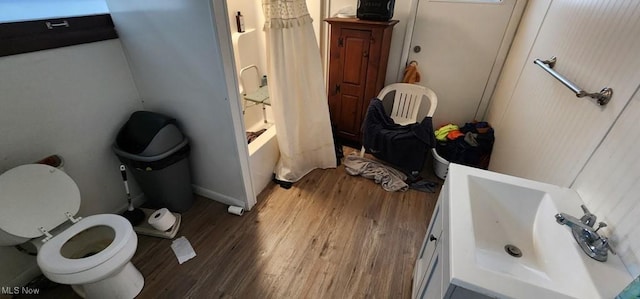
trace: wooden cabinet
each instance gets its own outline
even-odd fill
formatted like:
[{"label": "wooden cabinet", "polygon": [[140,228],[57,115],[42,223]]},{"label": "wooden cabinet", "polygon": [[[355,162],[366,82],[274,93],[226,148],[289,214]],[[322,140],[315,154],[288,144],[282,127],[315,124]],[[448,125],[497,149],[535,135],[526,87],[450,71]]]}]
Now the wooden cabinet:
[{"label": "wooden cabinet", "polygon": [[325,19],[331,26],[328,82],[327,91],[332,125],[339,137],[359,143],[362,141],[361,128],[370,99],[374,98],[384,86],[389,50],[393,26],[399,22],[395,20],[384,22],[365,21],[356,19],[336,18]]}]

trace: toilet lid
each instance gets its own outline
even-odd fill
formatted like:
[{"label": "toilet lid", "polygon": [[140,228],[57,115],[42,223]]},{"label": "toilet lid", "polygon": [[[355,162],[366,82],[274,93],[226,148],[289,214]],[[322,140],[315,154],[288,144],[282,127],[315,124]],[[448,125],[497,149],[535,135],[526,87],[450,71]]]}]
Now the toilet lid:
[{"label": "toilet lid", "polygon": [[42,227],[49,231],[67,220],[65,212],[75,215],[79,209],[80,203],[80,192],[74,181],[64,172],[48,165],[34,164],[28,164],[11,169],[0,175],[0,229],[15,236],[26,238],[35,238],[44,234],[37,228]]}]

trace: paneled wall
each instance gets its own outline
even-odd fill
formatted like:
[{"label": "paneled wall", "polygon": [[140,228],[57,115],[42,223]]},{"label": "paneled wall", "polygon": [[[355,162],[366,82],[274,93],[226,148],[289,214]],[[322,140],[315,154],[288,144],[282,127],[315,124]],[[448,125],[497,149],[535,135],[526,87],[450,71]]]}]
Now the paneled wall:
[{"label": "paneled wall", "polygon": [[[501,130],[496,133],[496,142],[490,168],[496,171],[569,187],[633,94],[640,79],[640,61],[636,53],[640,53],[640,26],[637,21],[640,17],[640,9],[637,1],[574,0],[552,2],[522,68],[521,74],[511,95],[500,121]],[[614,99],[606,106],[599,106],[590,98],[578,98],[567,88],[532,62],[536,59],[547,59],[557,55],[557,62],[554,69],[588,91],[595,92],[606,86],[614,88]]]},{"label": "paneled wall", "polygon": [[615,248],[632,274],[636,276],[640,274],[640,219],[640,131],[638,127],[638,120],[640,120],[640,93],[637,93],[616,122],[607,136],[591,158],[582,172],[578,177],[572,188],[576,190],[593,213],[599,216],[604,216],[599,220],[606,222],[609,226],[605,229],[614,235],[613,242]]},{"label": "paneled wall", "polygon": [[550,4],[552,0],[529,0],[526,7],[509,52],[502,70],[487,111],[485,118],[489,120],[496,131],[500,132],[504,128],[500,125],[512,98],[513,93],[517,85],[523,69],[528,62],[530,50],[539,32],[540,28]]},{"label": "paneled wall", "polygon": [[[573,188],[578,192],[592,212],[610,225],[604,229],[611,236],[615,247],[632,274],[639,275],[640,236],[638,215],[640,211],[640,133],[637,128],[637,122],[640,117],[640,71],[640,38],[640,2],[631,0],[530,0],[486,118],[496,127],[496,144],[489,169],[496,171]],[[599,107],[590,99],[580,99],[532,62],[537,58],[546,59],[557,55],[556,70],[588,91],[598,91],[606,85],[614,89],[613,99],[606,107]]]}]

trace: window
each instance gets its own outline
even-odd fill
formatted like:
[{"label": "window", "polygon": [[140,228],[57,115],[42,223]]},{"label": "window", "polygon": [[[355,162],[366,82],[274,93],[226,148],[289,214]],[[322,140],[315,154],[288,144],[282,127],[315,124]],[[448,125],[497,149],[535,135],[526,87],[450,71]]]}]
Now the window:
[{"label": "window", "polygon": [[0,57],[5,56],[56,48],[117,38],[118,37],[104,0],[0,0]]},{"label": "window", "polygon": [[0,0],[0,23],[16,22],[68,17],[107,14],[109,13],[105,0]]}]

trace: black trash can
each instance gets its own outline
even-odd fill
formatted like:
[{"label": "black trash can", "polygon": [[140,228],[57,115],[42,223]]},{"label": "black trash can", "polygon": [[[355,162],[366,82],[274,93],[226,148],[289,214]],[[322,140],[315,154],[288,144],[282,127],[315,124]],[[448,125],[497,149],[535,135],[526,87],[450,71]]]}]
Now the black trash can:
[{"label": "black trash can", "polygon": [[146,205],[153,208],[166,208],[174,212],[184,212],[192,206],[194,198],[191,183],[191,177],[188,157],[190,150],[188,140],[177,126],[175,119],[161,114],[147,111],[135,111],[119,132],[112,148],[121,162],[128,166],[136,181],[144,193],[147,200]]}]

